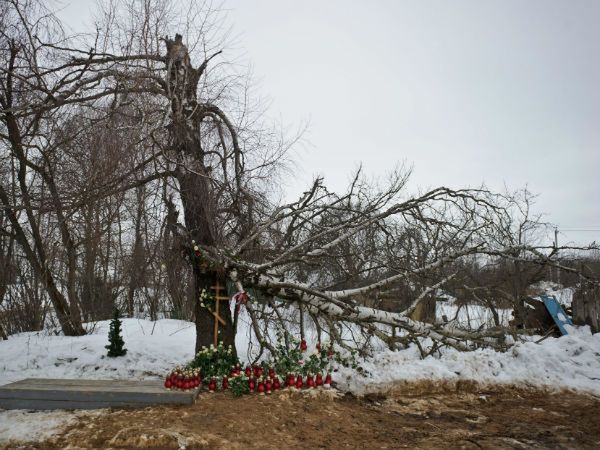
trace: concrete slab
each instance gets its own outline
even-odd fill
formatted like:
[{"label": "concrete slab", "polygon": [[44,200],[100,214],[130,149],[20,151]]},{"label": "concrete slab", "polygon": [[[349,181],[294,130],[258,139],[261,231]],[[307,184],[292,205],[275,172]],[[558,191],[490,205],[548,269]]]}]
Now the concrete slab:
[{"label": "concrete slab", "polygon": [[174,404],[189,405],[193,404],[199,392],[199,388],[185,392],[165,389],[161,381],[102,380],[64,379],[35,379],[31,378],[0,386],[0,409],[86,409],[132,407],[141,407],[164,404]]}]

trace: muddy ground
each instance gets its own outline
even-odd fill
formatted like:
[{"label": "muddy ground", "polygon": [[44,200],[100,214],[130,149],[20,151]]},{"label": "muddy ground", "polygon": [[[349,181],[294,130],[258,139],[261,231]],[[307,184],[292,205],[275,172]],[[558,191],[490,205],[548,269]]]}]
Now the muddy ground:
[{"label": "muddy ground", "polygon": [[347,395],[333,395],[331,391],[300,393],[281,392],[270,396],[248,396],[237,399],[228,394],[201,394],[196,404],[190,407],[156,407],[133,410],[111,410],[104,414],[83,419],[46,442],[7,448],[60,449],[106,449],[343,449],[600,449],[600,398],[568,392],[551,393],[539,390],[506,386],[482,387],[467,383],[457,385],[420,383],[399,385],[386,388],[384,394],[373,394],[360,399]]}]

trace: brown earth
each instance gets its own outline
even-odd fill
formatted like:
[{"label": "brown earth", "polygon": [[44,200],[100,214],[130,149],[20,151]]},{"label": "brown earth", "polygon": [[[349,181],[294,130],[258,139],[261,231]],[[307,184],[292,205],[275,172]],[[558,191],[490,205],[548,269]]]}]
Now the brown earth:
[{"label": "brown earth", "polygon": [[563,391],[552,393],[540,390],[501,386],[483,387],[470,383],[451,384],[413,383],[387,387],[384,394],[371,394],[361,399],[328,391],[315,391],[299,393],[281,392],[268,396],[253,395],[237,399],[228,394],[202,394],[193,407],[155,407],[133,410],[111,410],[104,414],[85,418],[46,442],[11,448],[56,449],[106,449],[343,449],[600,449],[600,397]]}]

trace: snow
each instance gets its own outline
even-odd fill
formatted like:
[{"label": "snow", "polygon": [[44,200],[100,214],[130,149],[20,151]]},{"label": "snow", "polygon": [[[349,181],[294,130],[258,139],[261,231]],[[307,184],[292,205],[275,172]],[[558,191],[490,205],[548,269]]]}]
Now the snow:
[{"label": "snow", "polygon": [[[416,346],[394,352],[381,347],[360,364],[370,375],[366,378],[357,376],[349,369],[341,367],[334,376],[343,388],[359,393],[366,385],[409,380],[432,379],[468,379],[483,382],[512,383],[580,389],[600,394],[600,334],[592,335],[588,327],[569,327],[569,334],[558,338],[547,338],[538,344],[533,341],[516,343],[508,352],[497,352],[490,349],[482,349],[471,352],[461,352],[451,349],[443,349],[438,354],[422,359]],[[124,357],[112,358],[105,357],[109,321],[97,322],[91,334],[79,337],[70,337],[33,333],[22,333],[0,342],[0,385],[29,377],[107,379],[160,379],[175,366],[184,364],[192,358],[195,340],[195,326],[192,322],[164,319],[154,322],[138,319],[123,319],[123,335],[127,352]],[[237,348],[242,361],[247,363],[248,352],[255,353],[254,344],[250,341],[246,321],[240,321]],[[346,376],[351,376],[352,382],[346,382]]]},{"label": "snow", "polygon": [[537,292],[556,297],[557,301],[562,305],[566,307],[570,307],[572,303],[573,296],[575,289],[570,287],[564,289],[563,286],[557,283],[549,281],[541,281],[536,284],[531,286],[532,290]]},{"label": "snow", "polygon": [[195,326],[189,322],[168,319],[164,319],[154,322],[138,319],[123,319],[123,336],[128,353],[124,357],[108,358],[104,347],[108,342],[107,338],[110,321],[97,322],[92,328],[91,334],[79,337],[72,337],[49,335],[43,332],[12,335],[7,341],[0,342],[0,384],[6,383],[29,377],[110,379],[129,378],[145,378],[160,377],[172,367],[184,363],[193,357],[195,338]]},{"label": "snow", "polygon": [[[462,328],[469,329],[478,329],[483,326],[485,328],[494,327],[495,325],[491,309],[487,307],[478,305],[462,305],[458,306],[453,302],[438,302],[436,305],[436,317],[439,323],[444,323],[443,316],[445,316],[449,322],[453,322]],[[512,309],[505,309],[500,308],[496,309],[501,326],[508,326],[511,319]]]},{"label": "snow", "polygon": [[512,384],[553,389],[572,389],[600,395],[600,333],[592,335],[588,326],[580,327],[567,326],[570,334],[557,338],[548,338],[538,343],[531,341],[517,343],[506,352],[499,352],[489,349],[482,349],[471,352],[462,352],[452,349],[444,349],[438,354],[422,359],[416,346],[412,346],[405,350],[394,352],[387,350],[379,352],[361,363],[362,368],[369,374],[365,377],[358,377],[351,369],[341,368],[335,378],[342,389],[351,391],[358,395],[377,390],[381,390],[397,381],[438,380],[456,381],[463,380],[473,380],[483,384]]},{"label": "snow", "polygon": [[[547,338],[537,344],[533,341],[517,343],[505,353],[484,349],[471,352],[461,352],[451,349],[443,349],[435,355],[422,359],[416,345],[395,353],[379,345],[372,356],[358,363],[368,374],[365,378],[351,369],[341,367],[333,376],[339,387],[359,395],[377,389],[383,389],[395,382],[426,380],[474,380],[481,383],[501,383],[545,387],[574,389],[600,395],[600,334],[592,335],[588,327],[569,327],[569,335],[558,338]],[[0,343],[0,385],[29,377],[107,379],[160,379],[176,365],[181,365],[192,359],[195,341],[195,327],[193,323],[163,318],[155,322],[138,319],[123,319],[123,335],[127,352],[126,357],[106,358],[106,349],[109,320],[88,325],[91,334],[79,337],[68,337],[42,332],[19,333]],[[48,412],[0,411],[0,444],[13,439],[28,441],[44,438],[87,412]],[[242,313],[236,346],[242,362],[247,362],[249,354],[256,355],[255,339],[251,340],[248,323]]]},{"label": "snow", "polygon": [[574,289],[572,288],[565,288],[563,289],[555,289],[557,290],[547,292],[548,295],[552,295],[556,297],[557,301],[562,305],[569,308],[572,304]]}]

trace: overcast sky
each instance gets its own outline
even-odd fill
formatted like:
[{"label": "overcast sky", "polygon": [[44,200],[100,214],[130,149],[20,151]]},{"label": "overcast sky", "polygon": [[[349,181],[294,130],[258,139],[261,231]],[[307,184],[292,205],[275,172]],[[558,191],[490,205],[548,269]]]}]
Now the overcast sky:
[{"label": "overcast sky", "polygon": [[[340,188],[346,185],[349,175],[361,162],[368,173],[381,176],[399,160],[414,166],[411,189],[446,185],[454,188],[484,184],[493,189],[528,187],[539,196],[534,208],[560,227],[560,243],[600,241],[600,1],[593,0],[401,1],[264,1],[228,0],[229,20],[258,81],[260,93],[271,100],[270,114],[293,126],[309,120],[306,144],[298,152],[298,169],[289,187],[299,193],[315,174],[324,175],[329,185]],[[70,1],[63,15],[76,27],[88,13],[83,2]],[[590,232],[574,232],[569,229],[594,229]]]}]

